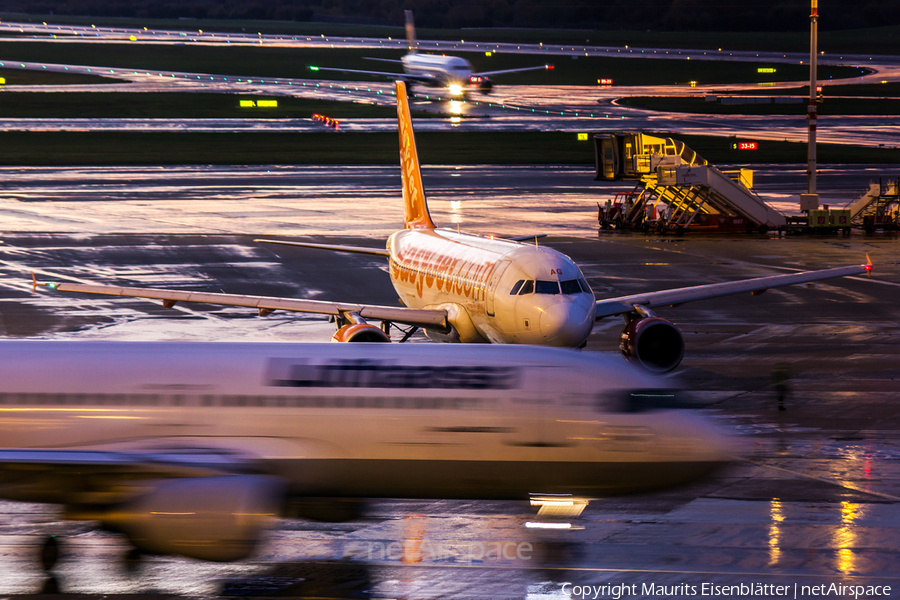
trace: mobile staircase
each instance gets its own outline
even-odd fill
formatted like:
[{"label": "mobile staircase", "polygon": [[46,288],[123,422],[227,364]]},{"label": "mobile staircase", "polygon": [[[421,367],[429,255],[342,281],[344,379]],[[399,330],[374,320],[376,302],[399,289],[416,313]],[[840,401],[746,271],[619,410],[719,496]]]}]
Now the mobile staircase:
[{"label": "mobile staircase", "polygon": [[862,227],[868,233],[873,233],[878,229],[885,231],[895,231],[900,229],[900,178],[886,181],[882,180],[870,182],[869,188],[858,197],[846,205],[850,213],[850,220],[854,225]]},{"label": "mobile staircase", "polygon": [[764,233],[771,229],[783,229],[787,222],[785,215],[767,205],[753,190],[753,172],[749,170],[722,171],[711,165],[682,142],[668,138],[660,138],[637,132],[618,132],[594,135],[596,179],[612,180],[633,179],[638,181],[634,191],[599,209],[600,228],[638,229],[681,234],[688,230],[743,231]]}]

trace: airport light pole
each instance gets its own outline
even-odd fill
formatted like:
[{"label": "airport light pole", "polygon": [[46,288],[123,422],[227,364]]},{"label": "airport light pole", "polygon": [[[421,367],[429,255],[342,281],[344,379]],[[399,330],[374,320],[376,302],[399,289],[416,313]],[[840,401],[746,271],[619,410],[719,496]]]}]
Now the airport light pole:
[{"label": "airport light pole", "polygon": [[812,195],[817,193],[816,184],[816,172],[817,168],[816,149],[817,103],[817,6],[818,0],[811,0],[810,31],[810,93],[808,111],[808,194]]},{"label": "airport light pole", "polygon": [[816,150],[817,104],[817,34],[818,0],[811,0],[810,59],[810,93],[807,116],[808,122],[808,166],[807,170],[808,188],[807,194],[800,194],[800,210],[806,212],[819,209],[818,195],[816,189],[816,173],[817,169]]}]

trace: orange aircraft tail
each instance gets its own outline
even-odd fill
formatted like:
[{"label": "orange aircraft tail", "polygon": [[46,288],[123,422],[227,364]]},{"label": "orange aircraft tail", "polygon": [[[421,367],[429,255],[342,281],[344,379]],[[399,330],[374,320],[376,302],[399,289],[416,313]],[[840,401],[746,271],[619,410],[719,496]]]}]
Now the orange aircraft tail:
[{"label": "orange aircraft tail", "polygon": [[400,148],[400,158],[402,189],[405,211],[405,218],[404,225],[406,229],[432,229],[436,227],[430,216],[425,198],[408,101],[406,85],[403,81],[396,81],[396,93],[398,113],[398,124]]}]

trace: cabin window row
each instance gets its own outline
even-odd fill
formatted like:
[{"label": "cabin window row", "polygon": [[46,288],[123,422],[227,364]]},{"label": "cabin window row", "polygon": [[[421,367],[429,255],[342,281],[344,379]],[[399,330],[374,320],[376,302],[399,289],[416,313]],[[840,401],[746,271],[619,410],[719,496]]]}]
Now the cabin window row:
[{"label": "cabin window row", "polygon": [[205,395],[191,398],[181,395],[122,394],[0,394],[0,405],[33,406],[68,406],[151,407],[164,406],[241,407],[328,408],[363,408],[453,410],[490,408],[496,404],[496,399],[484,398],[406,397],[360,396],[262,396],[240,395]]}]

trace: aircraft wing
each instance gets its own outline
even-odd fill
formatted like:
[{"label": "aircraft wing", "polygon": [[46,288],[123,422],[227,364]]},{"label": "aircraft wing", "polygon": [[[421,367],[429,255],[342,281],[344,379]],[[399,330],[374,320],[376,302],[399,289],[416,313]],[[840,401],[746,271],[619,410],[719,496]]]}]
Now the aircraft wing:
[{"label": "aircraft wing", "polygon": [[666,306],[674,307],[689,302],[745,293],[758,295],[769,289],[853,275],[868,273],[872,270],[872,264],[867,255],[867,265],[852,266],[764,277],[674,289],[601,300],[596,303],[596,321],[606,317],[632,312],[638,307],[649,309]]},{"label": "aircraft wing", "polygon": [[471,77],[486,76],[490,76],[518,72],[547,69],[552,69],[555,67],[550,64],[544,64],[544,65],[529,67],[482,72],[476,73],[472,73]]},{"label": "aircraft wing", "polygon": [[302,242],[262,239],[254,239],[253,242],[293,246],[320,249],[340,252],[355,253],[388,257],[390,256],[389,250],[384,249],[373,248],[354,246],[322,244]]},{"label": "aircraft wing", "polygon": [[373,57],[362,57],[362,59],[367,60],[394,63],[402,65],[403,61],[399,59],[393,59]]},{"label": "aircraft wing", "polygon": [[405,73],[372,71],[340,68],[334,67],[310,67],[311,70],[318,71],[329,71],[349,73],[372,75],[388,78],[394,80],[410,81],[424,83],[430,83],[435,78],[427,76],[414,75]]},{"label": "aircraft wing", "polygon": [[217,293],[198,292],[88,284],[41,282],[35,280],[34,285],[47,287],[51,290],[148,299],[161,300],[164,307],[170,308],[178,302],[194,302],[219,305],[257,308],[262,317],[278,310],[339,316],[355,313],[364,319],[378,320],[426,328],[445,330],[449,329],[447,312],[443,310],[421,309],[354,304],[325,301]]}]

